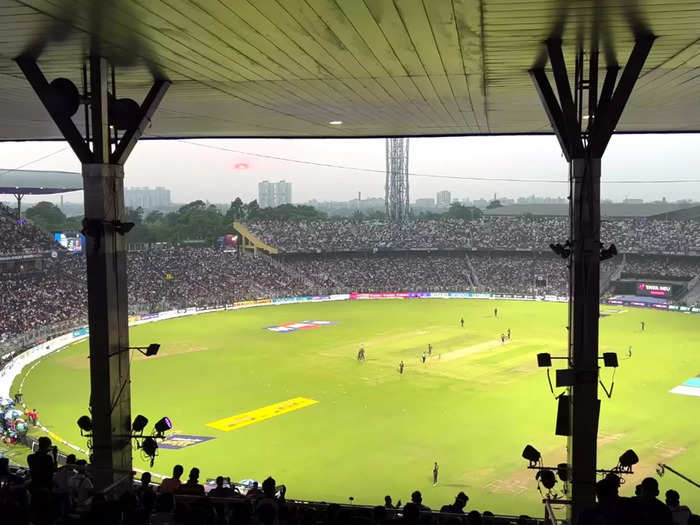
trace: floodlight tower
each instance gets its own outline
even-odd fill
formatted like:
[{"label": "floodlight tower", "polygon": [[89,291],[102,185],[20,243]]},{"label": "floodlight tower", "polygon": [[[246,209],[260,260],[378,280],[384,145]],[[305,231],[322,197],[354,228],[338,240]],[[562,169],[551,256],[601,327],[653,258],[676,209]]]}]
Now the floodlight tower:
[{"label": "floodlight tower", "polygon": [[385,201],[387,217],[390,221],[397,222],[403,222],[408,218],[409,212],[409,182],[408,177],[409,155],[409,138],[386,138],[386,171],[385,194]]}]

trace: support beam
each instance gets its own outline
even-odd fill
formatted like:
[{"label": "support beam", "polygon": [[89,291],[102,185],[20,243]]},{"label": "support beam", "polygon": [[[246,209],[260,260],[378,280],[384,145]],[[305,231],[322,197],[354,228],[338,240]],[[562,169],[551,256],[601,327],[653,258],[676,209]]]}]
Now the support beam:
[{"label": "support beam", "polygon": [[14,194],[15,199],[16,197],[17,203],[17,214],[16,218],[19,222],[21,218],[21,203],[23,196],[22,194]]},{"label": "support beam", "polygon": [[95,485],[98,490],[114,485],[115,480],[124,480],[128,486],[132,466],[130,381],[127,289],[126,240],[116,227],[124,220],[124,164],[154,113],[168,86],[169,81],[157,81],[142,104],[139,121],[125,135],[115,152],[110,132],[108,79],[109,65],[103,57],[93,56],[89,59],[89,94],[86,98],[86,129],[91,129],[92,152],[70,117],[61,112],[61,105],[51,93],[51,87],[33,60],[21,58],[17,61],[52,118],[82,162],[85,213],[84,230],[86,241],[91,391],[89,403],[92,417],[92,464],[95,474]]},{"label": "support beam", "polygon": [[122,138],[112,156],[110,161],[114,164],[124,164],[139,139],[148,125],[150,125],[151,120],[170,85],[170,81],[166,80],[157,80],[150,90],[143,103],[141,104],[136,126],[128,131]]},{"label": "support beam", "polygon": [[537,93],[559,143],[562,151],[567,161],[570,162],[572,157],[569,145],[570,141],[568,137],[567,130],[564,124],[564,116],[545,72],[543,68],[537,68],[529,71]]},{"label": "support beam", "polygon": [[576,107],[572,93],[562,49],[562,43],[560,39],[549,39],[544,43],[546,44],[552,68],[560,104],[563,116],[564,125],[569,143],[569,150],[572,157],[577,157],[581,156],[583,148],[580,137],[580,126],[577,120],[576,113]]},{"label": "support beam", "polygon": [[572,301],[569,335],[569,357],[575,372],[575,383],[570,392],[570,432],[568,452],[572,478],[571,482],[572,512],[574,516],[595,503],[594,484],[596,480],[597,456],[597,437],[600,402],[597,395],[598,387],[598,344],[600,248],[600,188],[601,158],[580,157],[572,160],[570,165],[572,206],[571,224],[572,236],[572,253],[570,261],[570,297]]},{"label": "support beam", "polygon": [[570,213],[571,227],[570,239],[572,250],[569,262],[569,362],[574,374],[574,384],[570,388],[570,409],[568,455],[571,479],[571,495],[570,522],[576,523],[583,511],[595,503],[595,487],[597,463],[597,438],[600,404],[598,397],[598,351],[600,251],[600,197],[601,157],[626,104],[653,42],[653,36],[638,39],[629,62],[626,66],[619,84],[615,89],[618,67],[614,65],[608,67],[600,97],[597,97],[598,73],[598,52],[596,46],[589,55],[589,81],[583,79],[585,55],[581,52],[576,61],[575,73],[578,109],[582,113],[583,91],[588,90],[589,123],[587,132],[582,132],[580,119],[572,125],[571,118],[578,119],[566,71],[560,41],[555,38],[546,42],[557,86],[561,110],[542,68],[530,71],[537,92],[569,164],[571,191]]},{"label": "support beam", "polygon": [[592,151],[595,156],[602,156],[623,112],[655,39],[654,35],[645,35],[638,38],[611,99],[610,104],[606,106],[606,110],[596,122],[590,138]]},{"label": "support beam", "polygon": [[64,137],[79,159],[83,163],[88,163],[93,161],[92,154],[86,142],[69,116],[60,111],[52,98],[52,89],[33,58],[23,57],[17,57],[16,62]]}]

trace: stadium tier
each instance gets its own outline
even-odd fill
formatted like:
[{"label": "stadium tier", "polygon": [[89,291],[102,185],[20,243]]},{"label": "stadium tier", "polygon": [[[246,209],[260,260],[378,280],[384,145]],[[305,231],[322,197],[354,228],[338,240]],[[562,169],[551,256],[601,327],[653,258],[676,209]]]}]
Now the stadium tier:
[{"label": "stadium tier", "polygon": [[[567,238],[567,220],[559,218],[486,217],[478,220],[426,220],[397,225],[382,221],[264,222],[249,224],[250,230],[284,252],[276,256],[239,254],[208,247],[162,247],[128,252],[129,298],[130,313],[145,313],[177,308],[223,305],[244,300],[334,293],[404,291],[465,291],[566,296],[568,273],[565,262],[550,251],[547,244]],[[31,223],[18,224],[7,208],[1,208],[0,219],[0,343],[30,333],[41,335],[47,327],[84,324],[87,319],[85,257],[71,253],[53,241],[50,235]],[[608,289],[611,275],[661,279],[675,278],[685,282],[685,292],[696,285],[700,269],[700,229],[695,221],[667,221],[631,219],[604,223],[603,238],[618,245],[620,251],[629,253],[602,264],[601,288]]]}]

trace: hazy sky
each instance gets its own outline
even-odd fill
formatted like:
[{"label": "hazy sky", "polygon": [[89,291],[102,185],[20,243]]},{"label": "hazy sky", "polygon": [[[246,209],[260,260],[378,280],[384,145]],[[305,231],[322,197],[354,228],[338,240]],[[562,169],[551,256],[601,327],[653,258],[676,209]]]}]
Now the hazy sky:
[{"label": "hazy sky", "polygon": [[[186,202],[197,199],[226,203],[239,195],[246,201],[256,198],[258,181],[284,179],[293,183],[293,202],[300,203],[315,198],[319,200],[350,200],[362,191],[362,198],[384,196],[384,139],[292,140],[245,140],[140,141],[126,165],[126,186],[164,186],[171,189],[174,202]],[[499,196],[517,197],[535,194],[545,196],[566,196],[567,167],[554,136],[513,137],[418,138],[410,140],[410,172],[417,174],[482,178],[541,179],[560,181],[547,183],[458,180],[411,176],[411,198],[434,197],[436,192],[445,189],[451,191],[453,198],[491,198],[495,192]],[[700,134],[680,135],[625,135],[613,137],[603,160],[603,198],[622,199],[626,197],[653,200],[665,197],[669,200],[688,198],[700,200],[700,183],[608,184],[606,180],[635,181],[700,179]],[[71,150],[62,142],[0,143],[0,169],[16,168],[29,163],[24,169],[80,171],[80,166]],[[356,168],[381,170],[375,173],[351,169],[340,169],[259,157],[251,154],[271,155],[307,162],[334,164]],[[65,200],[81,200],[81,194],[68,194]],[[27,203],[36,202],[42,198],[27,198]],[[11,196],[0,196],[0,200],[10,200]]]}]

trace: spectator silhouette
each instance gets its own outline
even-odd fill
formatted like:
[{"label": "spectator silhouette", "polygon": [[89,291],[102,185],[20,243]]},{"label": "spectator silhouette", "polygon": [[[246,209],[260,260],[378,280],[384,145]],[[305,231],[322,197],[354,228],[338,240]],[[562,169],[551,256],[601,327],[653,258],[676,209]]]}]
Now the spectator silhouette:
[{"label": "spectator silhouette", "polygon": [[457,495],[453,504],[444,505],[440,510],[440,512],[447,513],[464,514],[464,509],[469,499],[467,495],[463,492],[459,492],[459,494]]},{"label": "spectator silhouette", "polygon": [[160,487],[159,485],[158,492],[161,494],[171,494],[177,492],[182,484],[180,479],[184,471],[183,465],[175,465],[173,469],[173,474],[171,478],[166,478],[162,481]]},{"label": "spectator silhouette", "polygon": [[678,492],[672,489],[666,491],[665,496],[666,500],[666,504],[671,511],[673,523],[675,525],[688,525],[691,513],[688,507],[680,505],[680,497]]},{"label": "spectator silhouette", "polygon": [[56,449],[52,447],[52,443],[49,437],[41,436],[38,441],[38,450],[27,457],[27,462],[30,470],[31,480],[30,489],[40,489],[51,490],[56,462]]},{"label": "spectator silhouette", "polygon": [[658,482],[654,478],[648,477],[642,481],[642,492],[639,504],[639,523],[651,525],[673,525],[672,515],[670,509],[657,498],[659,494]]},{"label": "spectator silhouette", "polygon": [[[411,502],[418,507],[419,511],[430,511],[430,508],[422,504],[422,495],[420,491],[416,490],[411,495]],[[405,511],[406,506],[403,510]]]},{"label": "spectator silhouette", "polygon": [[190,471],[187,483],[181,485],[178,491],[179,495],[180,494],[199,496],[204,496],[205,493],[203,485],[199,484],[198,480],[200,472],[198,468],[193,467]]}]

